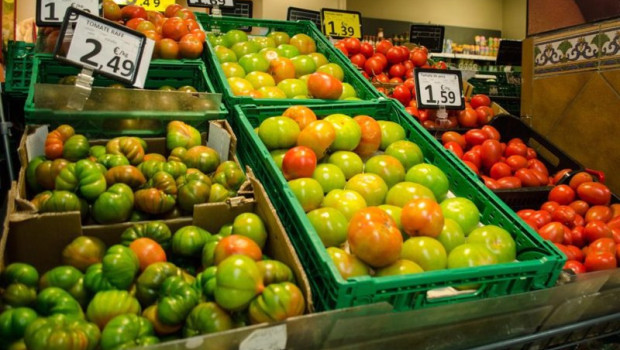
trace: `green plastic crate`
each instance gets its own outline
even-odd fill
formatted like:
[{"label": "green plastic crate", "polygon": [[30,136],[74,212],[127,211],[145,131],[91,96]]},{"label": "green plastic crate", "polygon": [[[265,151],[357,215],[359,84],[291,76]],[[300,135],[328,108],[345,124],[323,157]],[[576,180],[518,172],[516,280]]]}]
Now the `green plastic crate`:
[{"label": "green plastic crate", "polygon": [[6,58],[6,68],[5,87],[4,91],[11,97],[24,97],[28,94],[32,73],[34,49],[34,44],[18,41],[9,41]]},{"label": "green plastic crate", "polygon": [[[434,164],[443,170],[450,180],[450,189],[455,195],[470,198],[481,211],[481,222],[485,224],[495,224],[505,228],[512,233],[517,245],[517,262],[472,268],[434,271],[419,274],[376,278],[367,276],[344,280],[336,269],[317,234],[283,176],[253,129],[267,117],[281,115],[286,107],[236,106],[233,115],[233,129],[238,137],[238,155],[242,163],[249,165],[265,187],[297,251],[312,284],[315,306],[319,310],[327,310],[386,301],[392,304],[395,310],[413,309],[531,291],[552,286],[556,283],[566,258],[549,242],[543,240],[497,197],[460,165],[457,159],[450,154],[420,126],[416,124],[395,101],[384,101],[373,106],[363,105],[342,106],[337,104],[311,107],[318,117],[340,112],[352,116],[363,114],[372,116],[377,119],[397,122],[405,128],[408,139],[416,143],[423,150],[426,162]],[[432,289],[474,283],[481,285],[475,293],[457,295],[438,299],[427,298],[427,292]]]},{"label": "green plastic crate", "polygon": [[[35,58],[31,84],[25,107],[25,114],[26,122],[30,124],[49,124],[53,127],[63,123],[69,123],[79,132],[89,137],[109,137],[125,134],[149,136],[163,135],[169,120],[182,120],[201,130],[207,130],[208,120],[227,119],[228,111],[222,102],[218,109],[206,111],[166,111],[154,110],[120,111],[92,110],[82,111],[40,108],[35,105],[34,98],[35,84],[39,83],[52,84],[57,84],[62,77],[79,74],[79,68],[61,63],[49,56],[37,55]],[[159,60],[152,61],[145,83],[145,89],[156,89],[163,85],[169,85],[176,88],[186,85],[194,86],[199,92],[214,93],[215,89],[206,72],[205,64],[200,60]],[[117,82],[96,74],[93,86],[107,86]]]},{"label": "green plastic crate", "polygon": [[[380,98],[384,98],[361,74],[352,64],[348,58],[333,46],[311,21],[285,21],[232,17],[214,17],[196,12],[197,19],[208,33],[215,28],[224,33],[232,29],[247,26],[252,26],[254,32],[260,32],[265,35],[272,31],[283,31],[292,36],[299,33],[307,34],[315,40],[317,51],[325,55],[330,62],[339,64],[344,72],[344,81],[352,85],[355,89],[360,99],[366,101],[374,101]],[[314,99],[256,99],[245,96],[234,96],[224,73],[214,52],[214,48],[207,39],[206,46],[206,53],[207,67],[216,87],[218,92],[223,93],[225,101],[230,108],[235,105],[242,104],[271,105],[291,105],[302,104],[306,105],[343,103],[342,104],[360,103],[362,101],[349,101]]]}]

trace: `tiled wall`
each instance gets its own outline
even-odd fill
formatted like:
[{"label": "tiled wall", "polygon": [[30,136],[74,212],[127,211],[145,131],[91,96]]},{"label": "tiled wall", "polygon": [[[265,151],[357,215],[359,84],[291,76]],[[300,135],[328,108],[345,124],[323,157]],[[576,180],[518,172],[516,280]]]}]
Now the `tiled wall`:
[{"label": "tiled wall", "polygon": [[616,20],[565,31],[558,33],[528,38],[524,43],[524,62],[533,62],[533,64],[524,64],[522,112],[531,116],[532,126],[558,146],[587,167],[605,171],[608,183],[615,193],[620,195],[620,18]]}]

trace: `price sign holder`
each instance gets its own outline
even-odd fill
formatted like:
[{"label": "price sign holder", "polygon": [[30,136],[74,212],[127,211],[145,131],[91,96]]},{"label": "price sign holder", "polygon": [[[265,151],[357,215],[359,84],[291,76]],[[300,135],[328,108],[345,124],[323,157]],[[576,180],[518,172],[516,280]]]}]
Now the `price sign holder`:
[{"label": "price sign holder", "polygon": [[[37,26],[54,26],[58,27],[62,25],[65,12],[68,8],[72,6],[81,10],[95,14],[103,15],[102,0],[82,0],[78,1],[74,0],[37,0],[36,3],[36,17],[35,17]],[[70,19],[71,21],[75,21],[76,17]]]},{"label": "price sign holder", "polygon": [[414,70],[415,82],[415,86],[418,108],[429,109],[437,109],[437,117],[440,121],[440,125],[447,124],[447,119],[448,115],[446,110],[457,110],[464,109],[463,87],[461,71],[457,70],[444,70],[417,68]]},{"label": "price sign holder", "polygon": [[[143,87],[149,65],[154,43],[146,38],[143,34],[73,7],[69,7],[66,14],[54,52],[56,59],[82,68],[75,85],[75,93],[69,101],[68,107],[81,110],[92,89],[93,73],[96,72],[123,83],[139,87]],[[73,23],[69,20],[73,17],[77,18]]]},{"label": "price sign holder", "polygon": [[164,12],[167,7],[172,4],[176,4],[176,0],[115,0],[113,1],[119,5],[136,5],[140,6],[144,8],[148,11],[153,11]]},{"label": "price sign holder", "polygon": [[321,11],[321,16],[323,27],[323,33],[327,36],[339,39],[350,37],[362,38],[362,17],[360,12],[354,11],[349,11],[323,8]]},{"label": "price sign holder", "polygon": [[308,20],[312,22],[316,25],[318,29],[322,29],[321,22],[321,14],[319,11],[315,11],[311,10],[294,7],[289,7],[287,11],[287,21]]},{"label": "price sign holder", "polygon": [[189,6],[193,7],[212,8],[217,8],[219,7],[230,8],[234,7],[234,1],[232,0],[187,0],[188,7]]}]

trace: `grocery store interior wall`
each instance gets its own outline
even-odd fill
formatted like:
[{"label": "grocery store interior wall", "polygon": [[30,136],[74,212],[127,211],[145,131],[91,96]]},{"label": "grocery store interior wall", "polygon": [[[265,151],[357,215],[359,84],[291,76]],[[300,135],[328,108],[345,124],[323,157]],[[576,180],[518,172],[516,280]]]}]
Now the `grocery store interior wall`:
[{"label": "grocery store interior wall", "polygon": [[607,183],[615,193],[620,193],[620,153],[618,112],[620,108],[620,47],[617,43],[620,36],[620,18],[610,21],[564,30],[558,33],[528,38],[524,44],[524,64],[523,70],[522,113],[532,117],[533,127],[580,163],[589,168],[604,171],[607,176]]},{"label": "grocery store interior wall", "polygon": [[526,34],[527,8],[527,0],[502,0],[502,38],[521,40],[525,38]]},{"label": "grocery store interior wall", "polygon": [[[262,0],[262,4],[263,18],[270,19],[286,20],[287,12],[288,7],[296,7],[310,10],[319,11],[323,8],[342,9],[346,9],[347,5],[347,0]],[[348,0],[352,2],[356,0]]]}]

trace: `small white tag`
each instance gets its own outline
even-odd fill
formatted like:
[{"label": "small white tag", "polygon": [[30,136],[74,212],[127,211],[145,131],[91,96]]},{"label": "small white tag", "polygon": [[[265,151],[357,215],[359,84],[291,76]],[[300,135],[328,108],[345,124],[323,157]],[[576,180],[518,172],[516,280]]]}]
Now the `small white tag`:
[{"label": "small white tag", "polygon": [[240,343],[239,350],[282,350],[286,348],[287,338],[287,328],[285,324],[269,327],[256,330],[253,332]]},{"label": "small white tag", "polygon": [[216,123],[210,123],[209,131],[208,135],[207,146],[216,150],[220,158],[221,162],[228,160],[231,140],[231,136],[226,130]]},{"label": "small white tag", "polygon": [[27,136],[26,141],[26,149],[28,158],[28,162],[38,156],[44,155],[45,142],[48,134],[48,126],[46,125],[36,129],[34,133]]},{"label": "small white tag", "polygon": [[136,79],[134,86],[138,88],[144,88],[144,84],[147,76],[151,61],[155,43],[155,41],[147,38],[142,56],[138,68]]}]

